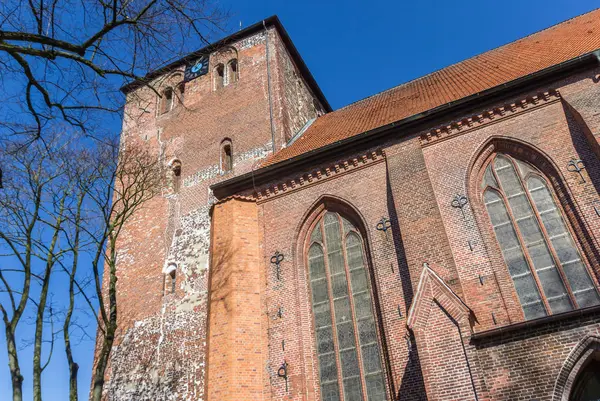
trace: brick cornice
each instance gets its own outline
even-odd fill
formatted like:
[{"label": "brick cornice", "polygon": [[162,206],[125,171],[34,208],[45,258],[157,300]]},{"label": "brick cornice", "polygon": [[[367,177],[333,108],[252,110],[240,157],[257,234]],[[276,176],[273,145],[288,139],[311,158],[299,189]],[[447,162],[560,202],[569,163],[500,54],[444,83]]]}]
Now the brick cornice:
[{"label": "brick cornice", "polygon": [[481,113],[459,120],[453,121],[449,124],[437,127],[421,134],[420,141],[422,147],[426,147],[443,141],[481,128],[498,122],[503,121],[557,102],[561,100],[561,96],[558,90],[551,89],[551,90],[527,97],[513,103],[487,110]]},{"label": "brick cornice", "polygon": [[341,162],[331,164],[327,167],[322,167],[312,171],[295,177],[258,190],[254,194],[254,198],[260,203],[276,198],[301,189],[310,186],[335,178],[372,165],[382,163],[385,159],[385,152],[382,148],[377,150],[347,159]]}]

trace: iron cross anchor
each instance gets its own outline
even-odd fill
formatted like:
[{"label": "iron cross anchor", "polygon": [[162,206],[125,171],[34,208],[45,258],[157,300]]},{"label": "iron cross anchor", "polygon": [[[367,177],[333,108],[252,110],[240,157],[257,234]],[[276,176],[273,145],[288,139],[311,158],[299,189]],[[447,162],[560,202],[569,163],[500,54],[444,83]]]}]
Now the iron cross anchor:
[{"label": "iron cross anchor", "polygon": [[274,255],[270,258],[270,262],[276,266],[276,275],[278,282],[280,279],[280,264],[284,259],[284,255],[282,254],[278,251],[276,251]]},{"label": "iron cross anchor", "polygon": [[580,182],[584,183],[586,182],[582,172],[585,168],[585,166],[582,160],[578,159],[571,159],[567,165],[567,170],[570,172],[574,172],[578,173],[582,181]]},{"label": "iron cross anchor", "polygon": [[381,220],[376,224],[376,228],[378,231],[382,231],[385,233],[386,237],[386,242],[388,239],[388,235],[387,231],[391,228],[391,223],[389,219],[383,216],[382,216]]},{"label": "iron cross anchor", "polygon": [[451,203],[451,206],[455,208],[459,208],[461,211],[464,220],[466,220],[466,217],[464,211],[464,207],[468,202],[467,197],[463,195],[456,194]]}]

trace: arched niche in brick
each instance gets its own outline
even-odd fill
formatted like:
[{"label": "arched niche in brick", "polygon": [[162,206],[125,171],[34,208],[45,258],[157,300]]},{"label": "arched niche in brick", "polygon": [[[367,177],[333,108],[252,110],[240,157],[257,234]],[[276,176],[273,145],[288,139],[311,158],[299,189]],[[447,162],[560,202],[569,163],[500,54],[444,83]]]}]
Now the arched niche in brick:
[{"label": "arched niche in brick", "polygon": [[564,362],[562,366],[554,386],[552,401],[569,401],[579,376],[593,359],[597,358],[600,353],[600,337],[589,335],[580,341],[574,348]]},{"label": "arched niche in brick", "polygon": [[[213,74],[214,90],[216,90],[238,80],[239,78],[239,63],[238,52],[235,47],[229,45],[221,48],[212,54],[210,62],[212,67]],[[232,73],[230,70],[230,63],[235,60],[235,71],[236,75],[234,80],[230,75]],[[222,73],[221,77],[217,76]]]},{"label": "arched niche in brick", "polygon": [[[476,224],[484,242],[490,262],[497,278],[501,294],[507,309],[511,323],[524,320],[525,317],[511,279],[484,205],[481,183],[487,166],[498,154],[504,154],[516,160],[528,163],[536,169],[546,178],[551,190],[557,201],[557,206],[562,213],[587,266],[598,266],[600,262],[599,250],[594,246],[594,237],[583,217],[578,205],[566,182],[561,170],[548,155],[532,144],[513,138],[495,136],[488,139],[475,153],[466,172],[466,178],[469,205],[472,209]],[[598,289],[598,269],[591,271],[594,283]]]},{"label": "arched niche in brick", "polygon": [[362,238],[364,256],[372,297],[378,338],[380,346],[382,367],[389,399],[395,392],[391,375],[392,370],[381,313],[381,299],[378,292],[379,285],[373,267],[373,261],[371,255],[371,240],[369,230],[363,215],[351,202],[333,195],[323,195],[311,205],[303,215],[296,227],[294,234],[294,244],[292,257],[296,266],[294,279],[298,284],[297,298],[302,310],[311,311],[300,316],[303,346],[301,357],[304,363],[305,379],[307,385],[318,387],[319,379],[318,362],[311,306],[311,292],[307,258],[308,253],[311,243],[310,236],[314,229],[329,211],[337,214],[350,222]]},{"label": "arched niche in brick", "polygon": [[175,71],[165,76],[157,88],[160,96],[157,96],[157,105],[158,115],[165,114],[174,109],[178,106],[183,103],[183,95],[184,91],[183,74],[179,71]]}]

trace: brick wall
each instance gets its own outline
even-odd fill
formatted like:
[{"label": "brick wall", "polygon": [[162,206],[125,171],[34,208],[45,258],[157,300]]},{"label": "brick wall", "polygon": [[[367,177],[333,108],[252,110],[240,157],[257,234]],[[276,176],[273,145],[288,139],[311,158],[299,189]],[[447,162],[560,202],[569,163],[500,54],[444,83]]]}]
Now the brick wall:
[{"label": "brick wall", "polygon": [[[155,79],[151,85],[160,92],[169,87],[175,88],[174,108],[168,112],[160,114],[160,99],[151,88],[141,87],[128,94],[124,114],[122,142],[142,144],[156,154],[163,168],[165,183],[161,194],[149,202],[125,227],[119,249],[118,275],[119,311],[119,331],[107,373],[106,398],[112,400],[205,399],[207,296],[209,268],[210,220],[209,211],[214,199],[209,189],[210,184],[250,171],[273,150],[270,115],[266,50],[267,33],[260,31],[225,44],[210,55],[209,73],[186,83],[183,97],[175,90],[183,77],[183,66]],[[270,80],[276,148],[280,148],[299,125],[314,117],[321,107],[292,61],[276,29],[271,25],[268,30]],[[226,87],[215,90],[213,71],[218,62],[225,64],[232,58],[237,58],[239,79],[236,83],[226,78]],[[231,140],[233,149],[233,170],[225,173],[221,167],[221,143],[226,138]],[[176,265],[176,288],[174,294],[164,290],[166,269]],[[179,191],[175,191],[175,179],[171,167],[174,160],[181,164]],[[293,78],[294,90],[288,89]]]},{"label": "brick wall", "polygon": [[[547,323],[533,327],[527,326],[511,331],[524,317],[481,201],[478,170],[491,151],[507,152],[534,164],[549,177],[590,265],[597,269],[599,220],[592,205],[598,197],[599,162],[582,122],[589,126],[593,116],[592,105],[577,113],[565,94],[577,93],[593,104],[590,93],[595,93],[595,71],[589,71],[492,103],[418,132],[399,132],[393,139],[348,153],[332,153],[330,160],[297,170],[244,193],[257,199],[264,240],[264,266],[267,279],[265,313],[269,317],[267,335],[269,350],[264,391],[268,400],[319,400],[318,371],[305,259],[307,229],[323,209],[341,210],[361,222],[370,258],[371,277],[390,392],[394,399],[467,400],[553,399],[552,385],[572,348],[580,341],[599,330],[597,310],[588,311],[586,316],[551,317]],[[439,279],[437,287],[420,292],[424,262],[428,263]],[[581,183],[579,176],[566,170],[566,165],[574,156],[585,161],[585,183]],[[281,280],[277,280],[269,259],[277,250],[285,255]],[[285,360],[289,365],[288,393],[275,371]],[[406,315],[415,303],[429,306],[417,308],[417,325],[407,329]],[[388,233],[375,229],[382,216],[392,220]],[[455,195],[464,195],[468,202],[462,210],[451,205]],[[454,122],[471,120],[459,126]]]},{"label": "brick wall", "polygon": [[210,291],[209,300],[207,399],[224,401],[246,399],[259,400],[263,399],[263,380],[266,355],[266,317],[263,312],[264,274],[262,259],[262,244],[256,203],[245,200],[231,199],[214,206],[212,236],[213,252],[211,256]]}]

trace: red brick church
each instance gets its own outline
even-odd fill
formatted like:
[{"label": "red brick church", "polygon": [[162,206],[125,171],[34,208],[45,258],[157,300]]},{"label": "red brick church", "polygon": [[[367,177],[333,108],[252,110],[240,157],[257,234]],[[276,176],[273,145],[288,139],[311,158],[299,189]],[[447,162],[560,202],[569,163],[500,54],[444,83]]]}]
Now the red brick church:
[{"label": "red brick church", "polygon": [[315,400],[330,401],[457,400],[592,401],[600,397],[600,14],[597,10],[333,111],[277,17],[271,17],[148,75],[159,94],[137,81],[122,88],[127,96],[122,141],[142,143],[155,153],[165,169],[165,188],[129,223],[119,254],[120,333],[112,354],[105,388],[107,400]]}]

